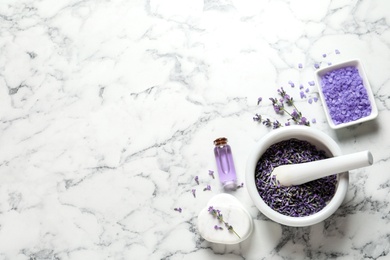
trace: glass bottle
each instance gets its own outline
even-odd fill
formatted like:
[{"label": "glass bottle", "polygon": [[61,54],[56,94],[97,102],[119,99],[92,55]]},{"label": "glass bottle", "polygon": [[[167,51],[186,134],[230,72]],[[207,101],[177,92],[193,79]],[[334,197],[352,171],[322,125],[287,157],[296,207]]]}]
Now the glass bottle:
[{"label": "glass bottle", "polygon": [[215,147],[214,150],[217,166],[220,182],[221,182],[225,190],[235,190],[237,187],[237,180],[236,173],[233,160],[231,148],[227,143],[228,139],[224,137],[215,140],[214,143]]}]

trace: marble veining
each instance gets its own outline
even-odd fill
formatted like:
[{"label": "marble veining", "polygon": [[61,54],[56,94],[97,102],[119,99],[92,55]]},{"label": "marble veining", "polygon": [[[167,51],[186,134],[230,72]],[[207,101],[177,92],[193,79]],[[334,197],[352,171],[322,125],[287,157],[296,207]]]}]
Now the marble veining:
[{"label": "marble veining", "polygon": [[[388,173],[390,142],[388,138],[390,99],[390,2],[385,0],[301,1],[279,0],[195,0],[191,1],[175,0],[101,0],[17,1],[5,0],[0,3],[0,260],[149,259],[390,259],[390,253],[390,177]],[[238,245],[224,245],[209,243],[200,237],[196,223],[198,214],[212,196],[223,192],[221,185],[207,173],[216,169],[213,153],[213,139],[223,136],[228,137],[233,150],[239,182],[243,182],[246,160],[254,143],[271,130],[253,121],[255,113],[281,120],[273,111],[267,98],[275,96],[278,87],[284,87],[307,117],[317,121],[311,125],[336,139],[344,153],[368,149],[374,154],[374,166],[351,171],[349,189],[344,203],[336,213],[322,223],[306,228],[290,228],[270,221],[257,210],[244,187],[232,193],[247,209],[255,222],[252,236]],[[359,57],[365,67],[379,111],[378,119],[348,129],[330,130],[320,102],[307,103],[309,98],[318,97],[317,87],[307,84],[314,79],[314,63],[326,68],[328,64]],[[304,88],[307,98],[300,99],[300,83]],[[294,89],[287,84],[290,80],[295,83]],[[263,99],[261,105],[256,104],[260,95]],[[193,179],[199,175],[199,186]],[[212,190],[203,190],[209,184]]]}]

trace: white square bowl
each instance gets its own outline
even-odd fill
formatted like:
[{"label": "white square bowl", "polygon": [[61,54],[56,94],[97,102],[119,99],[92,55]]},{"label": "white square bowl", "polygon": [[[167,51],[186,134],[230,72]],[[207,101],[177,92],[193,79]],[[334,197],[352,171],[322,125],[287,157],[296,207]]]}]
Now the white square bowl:
[{"label": "white square bowl", "polygon": [[[374,119],[378,116],[378,112],[377,108],[371,88],[362,64],[359,59],[356,59],[332,65],[326,68],[320,69],[315,72],[315,78],[319,91],[320,98],[322,102],[327,119],[329,124],[332,129],[338,129],[346,127],[368,121]],[[360,118],[356,120],[338,124],[335,124],[330,114],[328,105],[327,104],[323,92],[322,77],[327,73],[334,70],[340,69],[347,67],[357,67],[359,74],[362,79],[363,85],[366,89],[368,98],[371,106],[371,113],[367,116]]]}]

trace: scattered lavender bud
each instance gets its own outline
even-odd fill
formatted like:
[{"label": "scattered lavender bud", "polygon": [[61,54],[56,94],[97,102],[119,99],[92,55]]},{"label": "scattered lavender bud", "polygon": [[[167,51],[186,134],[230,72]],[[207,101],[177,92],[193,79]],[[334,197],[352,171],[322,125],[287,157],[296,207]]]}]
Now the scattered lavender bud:
[{"label": "scattered lavender bud", "polygon": [[209,170],[209,175],[214,179],[215,179],[214,172],[215,171]]},{"label": "scattered lavender bud", "polygon": [[223,230],[223,228],[217,225],[215,225],[214,228],[216,230]]},{"label": "scattered lavender bud", "polygon": [[300,95],[301,99],[306,98],[306,96],[304,92],[302,91],[300,91]]},{"label": "scattered lavender bud", "polygon": [[340,54],[340,52],[337,48],[335,51],[336,54]]},{"label": "scattered lavender bud", "polygon": [[208,185],[202,190],[205,191],[211,191],[211,187],[212,186]]},{"label": "scattered lavender bud", "polygon": [[312,120],[312,123],[316,123],[316,119],[314,117]]},{"label": "scattered lavender bud", "polygon": [[309,105],[310,103],[311,105],[313,101],[310,97],[308,100]]},{"label": "scattered lavender bud", "polygon": [[298,66],[298,68],[302,69],[303,67],[302,63],[299,63]]},{"label": "scattered lavender bud", "polygon": [[261,115],[257,114],[255,114],[255,116],[253,118],[254,121],[262,122],[261,121],[262,118]]},{"label": "scattered lavender bud", "polygon": [[262,100],[262,97],[259,97],[258,100],[257,104],[258,106],[261,102]]},{"label": "scattered lavender bud", "polygon": [[291,81],[292,80],[288,81],[288,84],[293,88],[295,86],[293,82]]},{"label": "scattered lavender bud", "polygon": [[315,82],[314,81],[310,81],[308,82],[309,86],[314,86],[315,84]]},{"label": "scattered lavender bud", "polygon": [[305,92],[308,93],[309,93],[310,89],[308,88],[306,88]]},{"label": "scattered lavender bud", "polygon": [[196,198],[196,189],[192,189],[191,191],[192,193],[194,198]]},{"label": "scattered lavender bud", "polygon": [[179,212],[180,214],[182,212],[182,208],[178,207],[180,208],[174,208],[174,210]]},{"label": "scattered lavender bud", "polygon": [[302,90],[304,87],[301,83],[299,88]]},{"label": "scattered lavender bud", "polygon": [[322,57],[325,57],[323,58],[327,57],[327,54],[323,53],[325,54],[322,54]]},{"label": "scattered lavender bud", "polygon": [[317,102],[319,100],[317,99],[319,98],[315,97],[313,98],[314,102]]},{"label": "scattered lavender bud", "polygon": [[329,67],[331,65],[333,64],[330,62],[327,63]]},{"label": "scattered lavender bud", "polygon": [[300,123],[298,124],[303,125],[307,125],[308,126],[310,124],[309,121],[307,121],[306,117],[302,117]]},{"label": "scattered lavender bud", "polygon": [[196,175],[194,179],[197,184],[198,186],[199,184],[199,177],[197,176]]},{"label": "scattered lavender bud", "polygon": [[276,119],[273,123],[273,129],[276,129],[281,127],[282,126],[280,122],[277,120]]},{"label": "scattered lavender bud", "polygon": [[262,122],[263,124],[264,125],[268,127],[270,127],[272,124],[271,120],[268,118]]},{"label": "scattered lavender bud", "polygon": [[237,185],[237,189],[242,188],[244,187],[244,183],[239,184],[241,185]]},{"label": "scattered lavender bud", "polygon": [[318,69],[320,68],[319,64],[315,63],[317,64],[314,64],[314,66],[317,70]]},{"label": "scattered lavender bud", "polygon": [[285,123],[285,126],[290,126],[291,123],[289,121]]}]

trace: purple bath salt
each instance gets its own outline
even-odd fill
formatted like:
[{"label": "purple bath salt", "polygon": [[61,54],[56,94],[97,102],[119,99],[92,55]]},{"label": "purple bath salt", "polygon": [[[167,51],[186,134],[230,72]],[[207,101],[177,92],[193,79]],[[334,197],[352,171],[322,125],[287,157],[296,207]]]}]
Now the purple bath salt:
[{"label": "purple bath salt", "polygon": [[362,79],[357,68],[352,66],[338,69],[328,72],[322,76],[321,80],[322,90],[326,104],[328,108],[330,116],[336,125],[358,120],[371,114],[372,107],[365,87],[364,87]]}]

